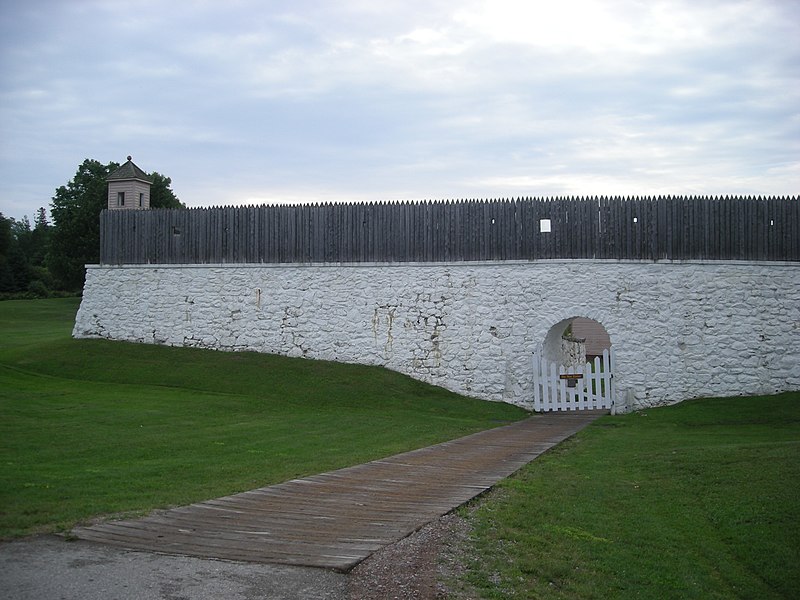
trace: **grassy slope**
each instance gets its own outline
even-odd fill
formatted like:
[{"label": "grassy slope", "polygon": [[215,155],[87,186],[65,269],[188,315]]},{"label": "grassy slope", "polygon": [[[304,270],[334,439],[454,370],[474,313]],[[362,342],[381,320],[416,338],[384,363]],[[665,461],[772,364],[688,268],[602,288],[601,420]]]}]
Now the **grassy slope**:
[{"label": "grassy slope", "polygon": [[526,413],[512,406],[468,399],[384,369],[247,353],[229,353],[92,340],[73,340],[69,337],[77,303],[75,299],[0,302],[0,537],[69,527],[79,520],[101,514],[148,511],[152,508],[183,504],[358,463],[452,438],[521,418]]},{"label": "grassy slope", "polygon": [[470,578],[486,598],[791,598],[800,590],[800,410],[800,392],[771,397],[699,400],[619,417],[607,417],[506,481],[472,515],[476,530],[476,553]]}]

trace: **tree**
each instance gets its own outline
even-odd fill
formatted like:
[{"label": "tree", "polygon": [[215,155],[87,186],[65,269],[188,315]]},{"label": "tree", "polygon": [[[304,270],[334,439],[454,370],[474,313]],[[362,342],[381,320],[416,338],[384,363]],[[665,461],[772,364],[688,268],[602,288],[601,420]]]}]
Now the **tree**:
[{"label": "tree", "polygon": [[34,222],[34,227],[30,233],[30,248],[27,254],[28,259],[32,267],[46,267],[46,260],[50,245],[50,238],[53,230],[48,221],[45,208],[41,206],[37,212]]},{"label": "tree", "polygon": [[12,233],[12,227],[13,219],[8,219],[0,212],[0,292],[9,292],[16,291],[16,284],[13,273],[10,267],[8,257],[11,250],[13,238]]},{"label": "tree", "polygon": [[55,227],[52,233],[48,263],[61,288],[66,290],[77,291],[82,288],[85,275],[84,265],[99,262],[99,214],[107,205],[107,176],[119,167],[118,163],[111,162],[106,165],[92,159],[86,159],[79,167],[74,177],[68,184],[57,189],[51,204],[51,212]]},{"label": "tree", "polygon": [[[27,215],[20,220],[0,216],[0,292],[14,294],[20,292],[27,292],[33,279],[49,279],[45,277],[41,277],[38,269],[31,261],[31,256],[35,256],[35,240]],[[36,289],[43,290],[45,296],[49,294],[46,284],[41,283]]]},{"label": "tree", "polygon": [[[61,289],[79,291],[83,286],[85,275],[85,265],[99,262],[100,237],[99,218],[101,212],[107,205],[107,177],[119,167],[119,163],[111,162],[105,165],[94,159],[86,159],[79,167],[74,177],[68,184],[57,189],[51,204],[51,213],[54,225],[50,234],[50,249],[47,262]],[[184,208],[170,188],[171,179],[155,172],[152,176],[151,195],[151,208]]]},{"label": "tree", "polygon": [[34,221],[35,225],[35,229],[45,229],[49,226],[49,222],[47,216],[46,210],[44,207],[40,207],[37,211]]},{"label": "tree", "polygon": [[176,209],[185,207],[178,199],[170,188],[171,182],[171,178],[162,175],[154,171],[150,176],[152,180],[152,184],[150,190],[150,208],[169,208]]},{"label": "tree", "polygon": [[30,222],[26,214],[21,220],[10,219],[11,223],[12,240],[10,249],[7,254],[7,263],[13,275],[14,285],[14,291],[22,291],[26,290],[31,280],[31,270],[29,262],[29,257],[32,250],[32,234]]},{"label": "tree", "polygon": [[0,211],[0,257],[6,256],[11,246],[12,238],[12,225],[13,219],[7,219]]},{"label": "tree", "polygon": [[25,255],[29,280],[27,291],[38,296],[48,296],[54,287],[54,279],[47,264],[47,259],[50,247],[50,241],[53,229],[49,224],[45,208],[40,206],[35,216],[33,229],[25,233],[25,244],[23,245],[21,238],[19,241]]}]

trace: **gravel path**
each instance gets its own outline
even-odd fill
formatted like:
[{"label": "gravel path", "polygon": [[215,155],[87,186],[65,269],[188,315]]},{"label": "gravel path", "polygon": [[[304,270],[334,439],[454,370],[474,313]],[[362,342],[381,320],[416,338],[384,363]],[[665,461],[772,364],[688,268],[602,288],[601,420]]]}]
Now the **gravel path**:
[{"label": "gravel path", "polygon": [[[67,541],[57,536],[38,536],[0,544],[0,597],[21,600],[207,600],[224,598],[228,600],[428,600],[446,598],[446,589],[438,580],[451,580],[459,571],[460,546],[468,534],[467,522],[453,513],[432,522],[406,538],[374,554],[346,575],[322,569],[246,563],[132,551],[86,541]],[[462,600],[473,598],[462,591],[456,596]]]},{"label": "gravel path", "polygon": [[[461,548],[468,535],[468,526],[465,520],[452,513],[430,523],[406,538],[377,552],[357,566],[348,576],[348,600],[426,600],[452,598],[453,590],[444,585],[459,574],[463,568],[460,563]],[[458,595],[465,600],[470,596]]]},{"label": "gravel path", "polygon": [[243,563],[132,551],[85,541],[68,542],[56,536],[39,536],[0,544],[0,597],[16,600],[213,600],[300,599],[343,600],[347,598],[347,576],[326,570],[272,565]]}]

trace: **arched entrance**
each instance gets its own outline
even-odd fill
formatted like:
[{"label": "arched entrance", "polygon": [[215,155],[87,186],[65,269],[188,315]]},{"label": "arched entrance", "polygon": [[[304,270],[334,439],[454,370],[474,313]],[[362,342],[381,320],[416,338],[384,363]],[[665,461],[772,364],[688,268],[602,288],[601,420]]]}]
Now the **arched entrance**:
[{"label": "arched entrance", "polygon": [[597,409],[614,409],[613,360],[611,337],[600,322],[585,317],[575,316],[560,321],[551,327],[546,336],[540,351],[534,354],[534,408],[537,412]]}]

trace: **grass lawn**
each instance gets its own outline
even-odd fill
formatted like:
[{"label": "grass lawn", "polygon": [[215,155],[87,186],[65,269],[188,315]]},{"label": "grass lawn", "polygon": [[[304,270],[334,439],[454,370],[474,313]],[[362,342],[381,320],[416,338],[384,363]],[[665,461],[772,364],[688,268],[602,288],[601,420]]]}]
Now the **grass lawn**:
[{"label": "grass lawn", "polygon": [[230,353],[70,338],[78,299],[0,301],[0,534],[2,538],[70,528],[77,522],[99,515],[145,513],[154,508],[181,505],[359,463],[525,418],[526,412],[512,406],[469,399],[385,369],[248,353]]},{"label": "grass lawn", "polygon": [[[0,302],[0,538],[64,529],[96,515],[145,513],[154,508],[184,504],[358,463],[524,418],[525,412],[507,405],[474,401],[384,369],[247,353],[229,353],[69,338],[77,299]],[[800,584],[800,392],[768,397],[700,400],[601,420],[534,462],[463,511],[475,528],[466,554],[469,569],[463,582],[485,598],[794,598]]]},{"label": "grass lawn", "polygon": [[467,553],[470,570],[465,580],[485,598],[636,598],[759,599],[800,597],[800,392],[775,396],[688,401],[675,406],[602,419],[510,478],[464,513],[474,526],[474,537]]}]

